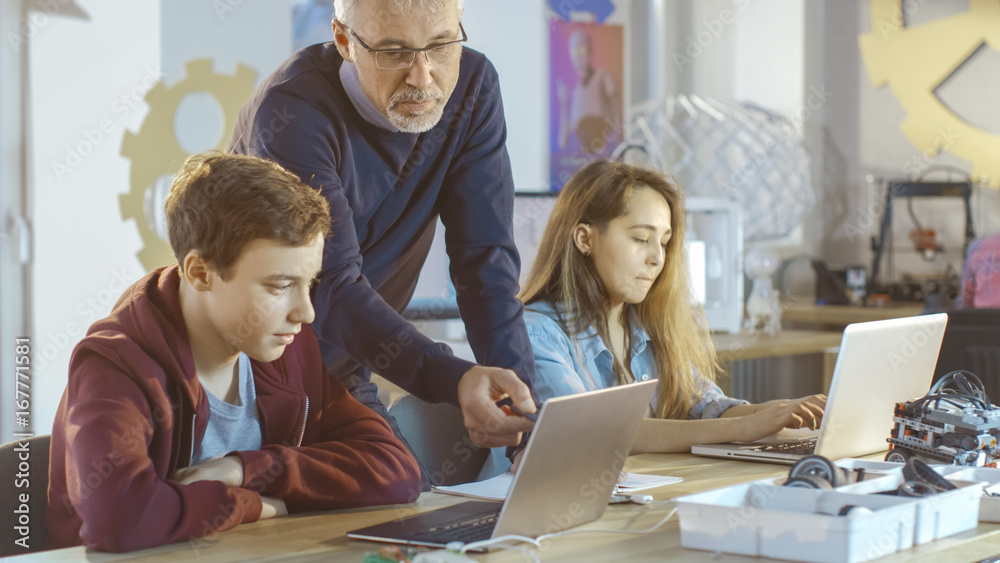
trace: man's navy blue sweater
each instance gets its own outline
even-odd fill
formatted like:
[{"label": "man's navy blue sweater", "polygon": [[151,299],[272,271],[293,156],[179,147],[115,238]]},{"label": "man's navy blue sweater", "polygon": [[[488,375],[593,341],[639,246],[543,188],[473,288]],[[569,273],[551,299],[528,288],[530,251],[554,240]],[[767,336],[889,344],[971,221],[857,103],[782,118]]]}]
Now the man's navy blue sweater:
[{"label": "man's navy blue sweater", "polygon": [[429,249],[438,215],[444,224],[450,270],[469,341],[479,364],[510,368],[530,385],[535,366],[516,294],[520,264],[512,233],[514,185],[506,146],[506,130],[497,73],[485,56],[468,48],[463,51],[458,82],[439,123],[425,134],[393,132],[374,126],[361,117],[344,90],[339,71],[344,62],[332,42],[300,50],[260,85],[240,113],[231,146],[234,152],[272,159],[321,191],[330,204],[334,226],[325,246],[321,278],[313,298],[317,316],[313,325],[320,338],[324,361],[331,374],[341,376],[356,369],[358,362],[425,400],[457,403],[457,381],[473,365],[454,356],[448,346],[428,340],[399,315],[411,297]]}]

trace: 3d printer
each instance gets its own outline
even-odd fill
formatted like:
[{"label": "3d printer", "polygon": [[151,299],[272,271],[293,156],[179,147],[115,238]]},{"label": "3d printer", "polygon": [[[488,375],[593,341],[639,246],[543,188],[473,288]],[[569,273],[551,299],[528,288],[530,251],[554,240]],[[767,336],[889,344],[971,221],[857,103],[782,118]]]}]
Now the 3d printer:
[{"label": "3d printer", "polygon": [[[908,234],[914,248],[924,259],[930,261],[945,250],[938,239],[938,233],[932,228],[925,227],[917,217],[913,209],[913,197],[957,197],[962,199],[965,216],[964,234],[961,255],[964,261],[969,246],[975,238],[971,207],[972,182],[931,182],[894,180],[888,182],[884,203],[884,209],[878,236],[871,239],[873,257],[866,291],[868,303],[880,298],[896,301],[916,301],[927,302],[929,298],[936,295],[943,306],[949,304],[958,293],[959,273],[949,267],[937,277],[919,281],[906,275],[897,281],[885,281],[882,267],[883,259],[888,259],[891,271],[893,240],[892,227],[893,203],[896,198],[906,198],[907,209],[915,227]],[[869,176],[869,184],[875,180]]]}]

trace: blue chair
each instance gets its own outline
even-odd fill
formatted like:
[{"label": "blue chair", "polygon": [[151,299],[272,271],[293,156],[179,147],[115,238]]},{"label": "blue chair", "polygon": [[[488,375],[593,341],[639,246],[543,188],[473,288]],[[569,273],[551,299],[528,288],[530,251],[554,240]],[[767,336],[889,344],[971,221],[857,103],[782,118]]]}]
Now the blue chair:
[{"label": "blue chair", "polygon": [[464,425],[462,411],[453,405],[442,403],[428,403],[412,395],[405,395],[390,405],[389,414],[396,419],[400,432],[433,485],[452,485],[475,481],[491,449],[477,447],[472,441]]}]

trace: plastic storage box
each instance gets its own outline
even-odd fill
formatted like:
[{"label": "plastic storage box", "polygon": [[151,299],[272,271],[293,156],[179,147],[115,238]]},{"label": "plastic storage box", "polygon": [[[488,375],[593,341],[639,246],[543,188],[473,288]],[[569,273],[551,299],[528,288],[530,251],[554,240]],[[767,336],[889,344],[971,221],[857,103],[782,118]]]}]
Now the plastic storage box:
[{"label": "plastic storage box", "polygon": [[[910,499],[915,504],[914,545],[920,545],[977,527],[981,499],[983,487],[983,482],[972,482],[948,478],[959,488],[928,496]],[[892,474],[877,479],[869,480],[838,488],[841,492],[867,495],[895,490],[905,482],[902,474]]]},{"label": "plastic storage box", "polygon": [[[915,498],[873,494],[895,489],[903,482],[902,464],[844,458],[835,464],[850,470],[865,468],[865,480],[833,490],[819,490],[780,486],[786,478],[771,478],[678,498],[682,545],[687,548],[813,562],[849,562],[866,561],[976,527],[977,520],[1000,522],[1000,498],[981,497],[984,485],[992,484],[1000,495],[1000,469],[967,468],[939,465],[933,467],[960,488],[928,497]],[[846,505],[862,506],[872,510],[871,514],[835,516]],[[981,499],[986,507],[986,519],[980,513]]]},{"label": "plastic storage box", "polygon": [[836,465],[849,470],[861,469],[865,470],[866,480],[879,476],[890,474],[901,474],[903,464],[890,462],[849,458],[845,458],[834,462]]},{"label": "plastic storage box", "polygon": [[[871,560],[912,547],[915,535],[916,505],[911,499],[892,496],[851,494],[835,490],[819,490],[777,486],[760,483],[748,483],[677,498],[680,521],[682,545],[687,548],[819,563],[853,563]],[[836,515],[842,508],[851,505],[864,507],[872,511],[866,514],[845,516]]]},{"label": "plastic storage box", "polygon": [[988,467],[940,466],[935,466],[935,470],[945,475],[949,480],[956,481],[979,482],[984,483],[983,496],[980,501],[979,522],[989,522],[1000,523],[1000,496],[992,496],[1000,494],[1000,469]]}]

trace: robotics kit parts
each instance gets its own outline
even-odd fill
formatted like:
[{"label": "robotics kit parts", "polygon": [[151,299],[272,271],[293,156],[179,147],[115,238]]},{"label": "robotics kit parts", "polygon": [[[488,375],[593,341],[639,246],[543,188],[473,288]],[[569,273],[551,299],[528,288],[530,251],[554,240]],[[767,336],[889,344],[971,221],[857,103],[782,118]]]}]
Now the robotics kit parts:
[{"label": "robotics kit parts", "polygon": [[[802,459],[791,468],[789,475],[783,486],[819,489],[831,489],[864,480],[864,470],[860,468],[851,471],[838,466],[824,456],[812,455]],[[923,497],[954,489],[955,485],[940,475],[919,459],[910,458],[903,468],[904,483],[895,490],[879,493],[907,497]],[[840,515],[846,515],[850,506],[841,507]]]},{"label": "robotics kit parts", "polygon": [[934,462],[966,466],[996,466],[1000,451],[1000,409],[992,404],[982,383],[976,375],[967,371],[954,371],[939,379],[924,397],[896,404],[893,420],[895,424],[887,441],[892,448],[885,457],[886,461],[904,463],[915,455]]}]

